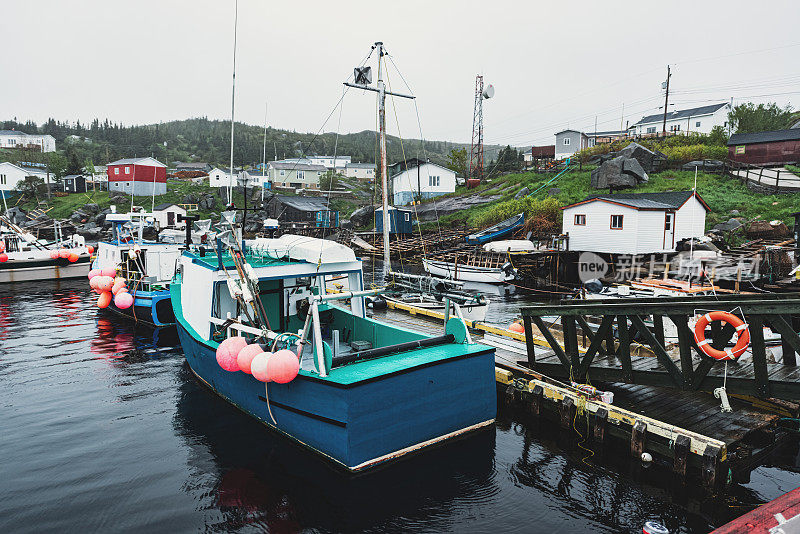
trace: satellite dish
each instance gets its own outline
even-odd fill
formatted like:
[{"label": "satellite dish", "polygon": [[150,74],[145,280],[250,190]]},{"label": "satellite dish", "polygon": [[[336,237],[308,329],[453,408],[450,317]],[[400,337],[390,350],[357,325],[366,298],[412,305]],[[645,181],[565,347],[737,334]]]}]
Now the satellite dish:
[{"label": "satellite dish", "polygon": [[490,85],[486,86],[482,94],[484,99],[489,99],[493,97],[495,92],[493,85],[489,84]]}]

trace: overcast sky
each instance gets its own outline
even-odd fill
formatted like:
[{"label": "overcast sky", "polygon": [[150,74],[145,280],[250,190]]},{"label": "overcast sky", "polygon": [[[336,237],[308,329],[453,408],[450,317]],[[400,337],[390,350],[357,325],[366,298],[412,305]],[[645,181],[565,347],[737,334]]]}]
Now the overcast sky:
[{"label": "overcast sky", "polygon": [[[554,132],[567,127],[593,131],[596,115],[598,130],[618,129],[621,121],[632,123],[664,106],[661,86],[669,62],[673,67],[670,99],[679,109],[723,101],[771,101],[800,104],[800,0],[757,2],[749,1],[511,2],[421,1],[363,2],[239,0],[236,120],[262,125],[266,101],[270,126],[305,132],[318,131],[342,94],[342,84],[376,40],[382,40],[418,100],[423,135],[428,139],[470,141],[475,75],[481,72],[497,92],[484,106],[485,142],[517,145],[552,144]],[[235,0],[39,1],[4,1],[0,13],[0,32],[4,43],[0,61],[0,118],[43,121],[49,118],[86,122],[96,117],[133,125],[202,116],[229,120]],[[325,131],[349,132],[375,128],[375,97],[350,89],[343,102],[340,127],[338,108],[325,126]],[[397,120],[389,101],[389,132],[417,138],[420,134],[413,102],[397,100]],[[408,91],[390,62],[388,79],[395,91]]]}]

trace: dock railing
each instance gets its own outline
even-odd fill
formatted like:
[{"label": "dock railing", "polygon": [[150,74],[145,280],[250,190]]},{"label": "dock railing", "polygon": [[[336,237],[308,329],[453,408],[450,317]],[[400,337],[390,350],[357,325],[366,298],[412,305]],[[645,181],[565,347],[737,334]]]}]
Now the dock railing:
[{"label": "dock railing", "polygon": [[[620,299],[563,302],[559,305],[528,306],[522,309],[527,345],[528,363],[531,369],[553,377],[567,377],[579,382],[594,380],[672,387],[684,390],[710,391],[725,385],[730,393],[795,400],[800,400],[800,371],[796,356],[800,349],[800,298],[783,295],[721,295],[704,297],[691,297]],[[751,356],[727,364],[707,356],[699,349],[689,325],[690,317],[716,310],[727,311],[743,317],[749,325]],[[713,321],[710,330],[711,347],[723,350],[734,333],[733,327]],[[772,355],[768,358],[763,327],[770,327],[782,349],[782,363],[773,363]],[[547,340],[553,353],[536,360],[534,324]],[[563,349],[543,317],[559,316],[563,331]],[[665,319],[673,322],[677,335],[677,343],[665,343]],[[656,357],[632,353],[631,345],[647,345]],[[584,352],[579,350],[578,329],[589,339],[589,346]],[[600,317],[599,326],[590,326],[587,317]]]}]

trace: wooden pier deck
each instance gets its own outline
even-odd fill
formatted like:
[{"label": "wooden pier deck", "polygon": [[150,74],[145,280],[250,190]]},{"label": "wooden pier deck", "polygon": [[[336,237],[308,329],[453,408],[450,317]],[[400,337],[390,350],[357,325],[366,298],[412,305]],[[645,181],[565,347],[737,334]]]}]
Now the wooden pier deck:
[{"label": "wooden pier deck", "polygon": [[[733,413],[721,413],[719,400],[712,395],[701,391],[682,391],[661,387],[619,383],[594,384],[615,393],[613,405],[591,400],[567,382],[527,367],[525,335],[486,325],[492,330],[473,330],[473,339],[496,347],[496,381],[498,392],[507,404],[519,405],[535,418],[545,418],[556,422],[561,431],[572,432],[577,410],[585,414],[591,426],[591,448],[600,451],[611,437],[629,444],[631,457],[638,458],[645,450],[671,464],[674,472],[683,479],[689,470],[699,474],[704,486],[711,491],[727,478],[728,468],[736,476],[745,476],[777,443],[776,434],[780,417],[796,417],[800,411],[798,404],[765,402],[754,399],[730,398]],[[440,334],[443,326],[441,317],[434,317],[426,310],[413,310],[406,307],[373,312],[382,320],[430,334]],[[546,340],[537,339],[537,359],[548,357],[557,358],[549,347],[545,348]],[[646,358],[652,363],[656,358]]]}]

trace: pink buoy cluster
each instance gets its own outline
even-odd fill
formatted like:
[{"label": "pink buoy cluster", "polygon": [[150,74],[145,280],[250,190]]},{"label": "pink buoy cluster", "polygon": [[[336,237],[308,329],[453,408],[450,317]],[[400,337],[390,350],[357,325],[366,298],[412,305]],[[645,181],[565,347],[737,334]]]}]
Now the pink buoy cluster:
[{"label": "pink buoy cluster", "polygon": [[109,306],[112,301],[116,307],[123,310],[131,307],[134,303],[134,298],[128,291],[125,278],[116,276],[117,270],[114,266],[101,269],[93,269],[89,271],[88,276],[90,288],[99,295],[97,303],[98,307],[105,308]]},{"label": "pink buoy cluster", "polygon": [[250,344],[242,337],[232,337],[223,341],[216,350],[216,358],[219,365],[224,369],[231,372],[240,371],[251,375],[256,379],[262,382],[275,382],[281,384],[285,384],[292,381],[299,373],[299,359],[295,353],[286,349],[278,351],[274,353],[266,351],[258,344]]}]

